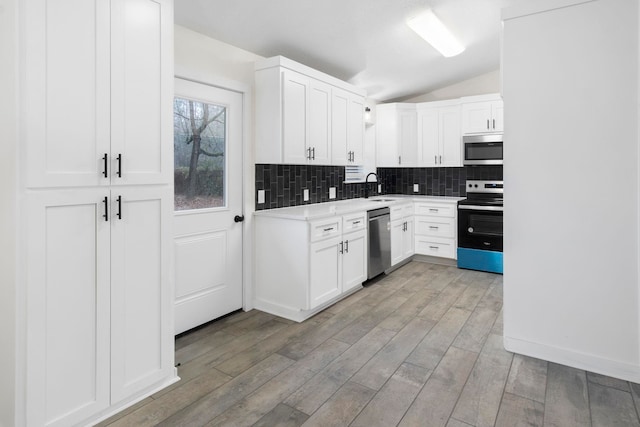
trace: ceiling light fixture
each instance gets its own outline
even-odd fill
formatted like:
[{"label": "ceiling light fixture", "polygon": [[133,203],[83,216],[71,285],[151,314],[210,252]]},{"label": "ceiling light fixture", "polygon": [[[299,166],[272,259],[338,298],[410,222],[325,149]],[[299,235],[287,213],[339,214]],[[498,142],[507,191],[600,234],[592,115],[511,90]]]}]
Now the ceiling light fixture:
[{"label": "ceiling light fixture", "polygon": [[459,54],[463,52],[465,48],[444,25],[431,10],[428,10],[416,16],[407,21],[407,25],[436,49],[445,57],[451,57]]}]

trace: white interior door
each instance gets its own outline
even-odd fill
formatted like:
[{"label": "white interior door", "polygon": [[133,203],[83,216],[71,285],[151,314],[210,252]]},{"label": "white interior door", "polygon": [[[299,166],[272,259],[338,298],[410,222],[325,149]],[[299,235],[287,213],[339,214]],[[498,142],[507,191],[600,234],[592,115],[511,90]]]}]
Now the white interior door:
[{"label": "white interior door", "polygon": [[174,118],[175,243],[176,268],[175,333],[180,333],[233,311],[242,308],[242,222],[236,222],[236,216],[242,216],[242,185],[243,167],[242,160],[243,98],[240,93],[176,78],[175,83]]}]

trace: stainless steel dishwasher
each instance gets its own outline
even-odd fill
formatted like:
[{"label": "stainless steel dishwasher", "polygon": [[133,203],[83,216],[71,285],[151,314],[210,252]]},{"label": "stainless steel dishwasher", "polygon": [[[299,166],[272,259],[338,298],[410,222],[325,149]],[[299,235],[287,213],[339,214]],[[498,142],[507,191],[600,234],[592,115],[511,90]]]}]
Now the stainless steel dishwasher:
[{"label": "stainless steel dishwasher", "polygon": [[368,213],[368,226],[369,234],[368,257],[368,280],[382,273],[391,266],[391,257],[390,250],[391,246],[390,233],[390,209],[387,207],[367,211]]}]

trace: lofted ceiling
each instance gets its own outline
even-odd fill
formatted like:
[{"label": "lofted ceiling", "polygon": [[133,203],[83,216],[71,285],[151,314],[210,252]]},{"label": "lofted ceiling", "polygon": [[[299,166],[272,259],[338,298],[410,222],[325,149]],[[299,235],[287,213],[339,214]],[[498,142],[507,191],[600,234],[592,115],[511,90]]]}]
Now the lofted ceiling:
[{"label": "lofted ceiling", "polygon": [[[367,91],[369,97],[382,101],[400,100],[426,93],[499,69],[500,53],[501,9],[527,0],[241,0],[176,0],[175,5],[175,20],[177,24],[264,57],[282,55],[351,83]],[[466,47],[465,51],[456,57],[444,58],[406,25],[406,20],[430,7]]]}]

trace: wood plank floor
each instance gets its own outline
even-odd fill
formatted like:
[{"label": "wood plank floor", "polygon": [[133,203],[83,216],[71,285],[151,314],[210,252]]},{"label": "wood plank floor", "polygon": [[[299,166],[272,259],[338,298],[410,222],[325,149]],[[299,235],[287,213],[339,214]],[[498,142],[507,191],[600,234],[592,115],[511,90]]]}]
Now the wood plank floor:
[{"label": "wood plank floor", "polygon": [[426,426],[466,427],[474,426],[639,426],[640,385],[510,353],[502,347],[502,276],[418,262],[412,262],[302,323],[296,323],[255,310],[234,314],[176,339],[176,355],[181,381],[99,425],[112,427],[135,426]]}]

